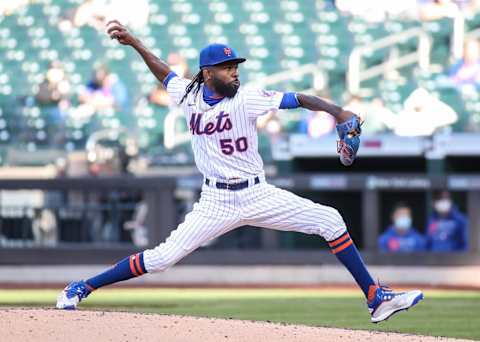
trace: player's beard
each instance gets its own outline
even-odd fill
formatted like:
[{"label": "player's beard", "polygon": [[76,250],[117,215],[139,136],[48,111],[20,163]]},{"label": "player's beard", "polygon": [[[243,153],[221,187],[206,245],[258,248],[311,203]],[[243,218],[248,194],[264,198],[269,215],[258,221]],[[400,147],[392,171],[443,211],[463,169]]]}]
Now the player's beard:
[{"label": "player's beard", "polygon": [[212,88],[213,86],[215,92],[221,96],[223,97],[232,98],[235,96],[239,88],[240,84],[239,80],[228,83],[224,82],[218,78],[214,77],[212,79]]}]

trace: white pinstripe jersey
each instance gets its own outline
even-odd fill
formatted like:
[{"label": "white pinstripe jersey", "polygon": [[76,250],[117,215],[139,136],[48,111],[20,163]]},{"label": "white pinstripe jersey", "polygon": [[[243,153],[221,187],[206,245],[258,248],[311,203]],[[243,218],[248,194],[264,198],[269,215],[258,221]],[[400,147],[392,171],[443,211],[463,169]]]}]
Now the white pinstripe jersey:
[{"label": "white pinstripe jersey", "polygon": [[[225,98],[214,106],[209,105],[203,101],[203,84],[197,95],[192,90],[181,105],[181,107],[185,114],[192,138],[192,147],[197,167],[204,177],[226,180],[233,178],[245,179],[258,175],[263,175],[263,162],[258,151],[258,139],[256,125],[257,117],[270,111],[278,109],[284,93],[254,89],[245,89],[241,88],[233,98]],[[168,82],[167,91],[174,102],[178,104],[184,95],[186,86],[189,84],[190,80],[175,76]]]}]

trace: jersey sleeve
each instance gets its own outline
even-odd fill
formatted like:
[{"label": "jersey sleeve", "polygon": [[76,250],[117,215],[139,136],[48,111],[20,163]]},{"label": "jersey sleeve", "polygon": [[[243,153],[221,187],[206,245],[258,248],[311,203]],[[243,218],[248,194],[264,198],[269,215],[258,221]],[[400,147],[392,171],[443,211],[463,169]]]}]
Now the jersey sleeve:
[{"label": "jersey sleeve", "polygon": [[250,118],[257,118],[257,117],[267,113],[272,110],[278,110],[283,97],[283,92],[272,91],[268,90],[254,89],[246,89],[244,96],[244,103],[245,109],[247,113]]},{"label": "jersey sleeve", "polygon": [[178,105],[183,97],[187,86],[191,81],[187,79],[177,76],[175,76],[168,80],[167,88],[166,88],[169,95],[173,102]]}]

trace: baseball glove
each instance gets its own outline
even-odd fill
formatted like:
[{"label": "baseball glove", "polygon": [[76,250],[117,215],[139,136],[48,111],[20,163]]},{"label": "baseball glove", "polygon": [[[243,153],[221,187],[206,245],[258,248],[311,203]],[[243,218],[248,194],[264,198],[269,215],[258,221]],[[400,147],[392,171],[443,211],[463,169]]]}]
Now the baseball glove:
[{"label": "baseball glove", "polygon": [[360,144],[361,126],[363,122],[357,115],[353,115],[350,119],[336,125],[337,132],[340,139],[337,143],[337,152],[339,155],[341,163],[345,166],[350,166],[354,161]]}]

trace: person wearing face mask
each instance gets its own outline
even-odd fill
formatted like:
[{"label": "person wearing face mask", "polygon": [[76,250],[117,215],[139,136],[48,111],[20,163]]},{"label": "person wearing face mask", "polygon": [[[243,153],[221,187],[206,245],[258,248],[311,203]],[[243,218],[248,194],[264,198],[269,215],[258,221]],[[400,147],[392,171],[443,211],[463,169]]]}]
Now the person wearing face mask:
[{"label": "person wearing face mask", "polygon": [[428,247],[431,251],[438,252],[453,252],[466,251],[468,247],[468,222],[466,217],[453,205],[449,191],[441,191],[434,194],[433,211],[428,221],[427,228]]},{"label": "person wearing face mask", "polygon": [[404,203],[397,203],[393,209],[392,218],[392,225],[388,227],[386,231],[379,237],[378,243],[379,247],[382,252],[394,252],[405,253],[416,252],[425,250],[426,243],[425,238],[412,226],[411,209]]}]

